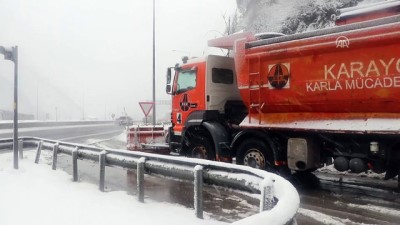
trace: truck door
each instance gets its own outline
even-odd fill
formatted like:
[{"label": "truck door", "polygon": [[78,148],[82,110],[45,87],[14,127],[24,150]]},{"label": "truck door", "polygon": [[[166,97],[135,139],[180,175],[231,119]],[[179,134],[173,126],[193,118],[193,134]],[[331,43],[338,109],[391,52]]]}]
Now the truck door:
[{"label": "truck door", "polygon": [[206,88],[207,110],[217,110],[222,113],[225,105],[228,100],[241,100],[239,91],[237,87],[236,77],[234,71],[234,62],[232,58],[219,56],[210,55],[207,59],[207,84]]},{"label": "truck door", "polygon": [[205,110],[204,89],[204,68],[205,68],[204,64],[198,64],[195,66],[186,65],[179,70],[178,71],[175,77],[174,86],[174,93],[172,105],[172,119],[174,126],[173,130],[175,135],[181,135],[186,121],[189,115],[194,111],[201,110]]}]

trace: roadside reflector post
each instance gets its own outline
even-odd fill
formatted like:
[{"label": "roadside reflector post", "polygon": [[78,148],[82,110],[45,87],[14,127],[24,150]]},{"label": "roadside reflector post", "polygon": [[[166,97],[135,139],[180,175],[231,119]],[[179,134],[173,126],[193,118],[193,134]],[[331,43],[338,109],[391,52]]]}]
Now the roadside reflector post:
[{"label": "roadside reflector post", "polygon": [[78,181],[78,147],[76,147],[72,152],[72,162],[73,166],[72,164],[73,172],[73,180],[74,182]]},{"label": "roadside reflector post", "polygon": [[103,192],[105,191],[105,174],[106,160],[106,156],[107,152],[106,151],[102,151],[99,156],[100,173],[99,186],[99,190]]},{"label": "roadside reflector post", "polygon": [[261,193],[260,200],[260,212],[266,211],[272,209],[276,203],[274,199],[273,190],[273,186],[274,180],[271,178],[264,178],[264,179],[260,184],[260,189]]},{"label": "roadside reflector post", "polygon": [[24,141],[20,140],[18,142],[18,149],[19,155],[19,159],[23,159],[23,142]]},{"label": "roadside reflector post", "polygon": [[194,167],[194,203],[195,213],[197,218],[203,219],[203,167],[199,165],[198,165]]},{"label": "roadside reflector post", "polygon": [[52,166],[52,170],[56,170],[57,164],[57,157],[59,145],[59,143],[56,143],[53,147],[53,153]]},{"label": "roadside reflector post", "polygon": [[38,164],[39,162],[40,157],[41,153],[41,150],[43,142],[41,141],[39,141],[37,147],[36,155],[35,159],[35,163]]},{"label": "roadside reflector post", "polygon": [[137,165],[137,191],[138,201],[144,203],[144,177],[145,159],[146,161],[145,157],[142,157],[138,160]]}]

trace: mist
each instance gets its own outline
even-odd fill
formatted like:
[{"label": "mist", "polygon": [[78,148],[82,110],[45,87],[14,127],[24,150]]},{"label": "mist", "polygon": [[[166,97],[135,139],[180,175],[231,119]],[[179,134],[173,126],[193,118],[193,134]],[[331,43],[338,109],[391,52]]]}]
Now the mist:
[{"label": "mist", "polygon": [[[6,47],[18,45],[19,49],[19,112],[32,114],[40,120],[54,120],[56,116],[60,120],[95,119],[109,119],[111,114],[122,115],[124,110],[133,118],[140,119],[144,116],[137,102],[152,100],[152,1],[134,1],[122,0],[114,2],[100,0],[95,2],[87,0],[38,0],[34,1],[24,0],[2,0],[0,12],[0,45]],[[222,16],[232,13],[236,6],[235,0],[211,1],[182,0],[168,1],[156,0],[156,99],[162,101],[171,99],[165,92],[165,74],[167,66],[173,66],[183,55],[200,56],[219,51],[209,49],[206,45],[208,39],[220,37],[226,26]],[[12,62],[0,59],[0,110],[12,110],[13,96],[13,76],[14,66]],[[157,105],[157,118],[168,117],[169,105]]]}]

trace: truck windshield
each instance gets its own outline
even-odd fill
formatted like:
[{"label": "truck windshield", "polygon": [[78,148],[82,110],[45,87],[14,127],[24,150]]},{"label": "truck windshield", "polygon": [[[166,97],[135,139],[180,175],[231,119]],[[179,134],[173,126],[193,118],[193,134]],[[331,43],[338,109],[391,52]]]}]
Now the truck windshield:
[{"label": "truck windshield", "polygon": [[187,91],[196,87],[196,70],[187,70],[185,71],[180,71],[178,75],[177,84],[176,94],[182,93]]}]

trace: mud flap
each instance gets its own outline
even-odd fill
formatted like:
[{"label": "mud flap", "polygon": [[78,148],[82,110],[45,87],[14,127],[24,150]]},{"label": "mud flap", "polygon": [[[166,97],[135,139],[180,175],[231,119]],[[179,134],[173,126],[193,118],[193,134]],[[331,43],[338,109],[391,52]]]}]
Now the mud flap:
[{"label": "mud flap", "polygon": [[208,130],[212,137],[214,144],[217,160],[222,161],[227,161],[223,159],[231,159],[231,154],[229,144],[230,144],[228,131],[225,128],[225,127],[218,123],[214,122],[203,122],[202,125]]},{"label": "mud flap", "polygon": [[394,167],[390,167],[392,168],[388,168],[385,175],[384,180],[388,180],[393,178],[400,173],[400,170]]}]

